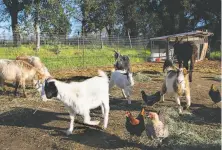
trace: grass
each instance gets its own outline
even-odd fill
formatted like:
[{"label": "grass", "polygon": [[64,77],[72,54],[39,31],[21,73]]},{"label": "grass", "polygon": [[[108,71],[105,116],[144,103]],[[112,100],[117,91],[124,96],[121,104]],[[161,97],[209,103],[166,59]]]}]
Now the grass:
[{"label": "grass", "polygon": [[210,55],[210,59],[213,60],[221,60],[221,51],[213,51],[215,52],[211,52]]},{"label": "grass", "polygon": [[[35,45],[23,45],[19,47],[0,47],[0,58],[13,59],[14,59],[19,55],[32,55],[39,56],[41,59],[50,70],[53,70],[62,68],[69,69],[82,67],[101,66],[113,65],[114,59],[113,54],[115,53],[112,51],[116,49],[113,49],[115,48],[103,46],[105,47],[102,49],[91,49],[87,48],[84,51],[82,47],[78,49],[76,46],[62,45],[43,45],[38,53],[37,52],[33,50],[34,46]],[[145,58],[150,55],[150,50],[139,49],[133,48],[135,49],[124,48],[126,47],[122,48],[119,48],[119,52],[124,55],[128,55],[130,58],[132,63],[138,63],[143,62],[147,59]]]}]

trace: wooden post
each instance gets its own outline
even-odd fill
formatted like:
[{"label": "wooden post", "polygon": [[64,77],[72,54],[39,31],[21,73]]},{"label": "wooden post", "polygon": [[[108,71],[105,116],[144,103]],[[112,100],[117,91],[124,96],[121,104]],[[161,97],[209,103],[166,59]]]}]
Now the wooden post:
[{"label": "wooden post", "polygon": [[78,32],[78,52],[79,50],[79,30]]},{"label": "wooden post", "polygon": [[169,38],[167,38],[166,45],[166,59],[169,60]]},{"label": "wooden post", "polygon": [[118,33],[118,39],[117,48],[117,52],[119,49],[119,31]]}]

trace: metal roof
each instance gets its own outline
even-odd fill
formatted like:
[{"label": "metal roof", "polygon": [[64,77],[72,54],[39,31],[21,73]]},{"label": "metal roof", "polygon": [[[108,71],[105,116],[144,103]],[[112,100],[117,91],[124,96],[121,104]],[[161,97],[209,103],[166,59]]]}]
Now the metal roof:
[{"label": "metal roof", "polygon": [[201,37],[210,36],[214,34],[210,32],[198,31],[191,31],[193,32],[189,32],[177,34],[164,36],[158,37],[150,38],[150,40],[167,40],[167,38],[171,38],[170,39],[172,38],[181,37],[193,37],[200,36]]}]

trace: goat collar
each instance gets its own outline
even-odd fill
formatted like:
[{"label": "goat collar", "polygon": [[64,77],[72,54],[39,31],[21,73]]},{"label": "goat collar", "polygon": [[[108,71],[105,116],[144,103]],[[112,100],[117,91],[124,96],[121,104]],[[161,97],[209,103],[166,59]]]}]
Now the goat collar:
[{"label": "goat collar", "polygon": [[50,76],[44,80],[46,81],[44,82],[50,82],[55,80],[56,79],[51,76]]}]

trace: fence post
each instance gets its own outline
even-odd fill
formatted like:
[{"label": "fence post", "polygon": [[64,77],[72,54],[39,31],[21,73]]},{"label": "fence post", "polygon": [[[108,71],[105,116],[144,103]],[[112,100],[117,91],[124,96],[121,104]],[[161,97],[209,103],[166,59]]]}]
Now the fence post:
[{"label": "fence post", "polygon": [[100,37],[101,45],[101,49],[103,49],[103,43],[101,31],[100,32]]},{"label": "fence post", "polygon": [[84,61],[85,57],[84,59],[85,55],[84,53],[85,49],[84,38],[84,33],[83,36],[83,69],[84,67],[85,59]]},{"label": "fence post", "polygon": [[78,32],[78,52],[79,50],[79,30]]},{"label": "fence post", "polygon": [[130,32],[128,28],[128,35],[130,43],[130,47],[132,50],[132,45],[130,35],[129,31]]},{"label": "fence post", "polygon": [[119,49],[119,31],[118,33],[118,39],[117,43],[118,41],[117,48],[117,52]]}]

